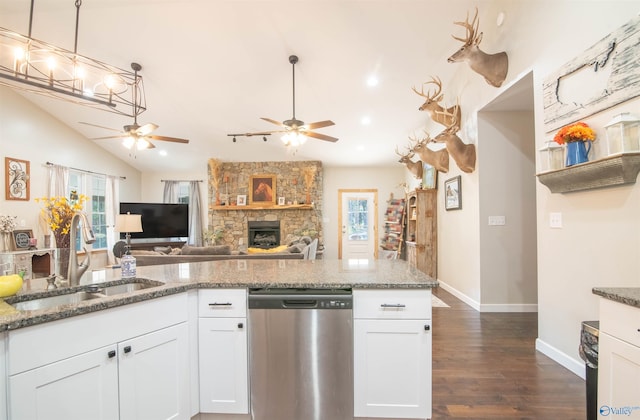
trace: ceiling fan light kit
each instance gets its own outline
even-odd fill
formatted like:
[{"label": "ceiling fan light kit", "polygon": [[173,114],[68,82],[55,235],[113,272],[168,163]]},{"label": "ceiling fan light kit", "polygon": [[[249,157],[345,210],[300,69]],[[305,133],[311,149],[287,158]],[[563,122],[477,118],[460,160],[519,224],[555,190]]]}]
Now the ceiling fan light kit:
[{"label": "ceiling fan light kit", "polygon": [[[122,143],[126,148],[131,149],[135,145],[137,150],[142,150],[155,147],[149,139],[185,144],[189,143],[189,140],[180,138],[152,135],[150,134],[160,126],[152,123],[148,123],[142,126],[138,125],[137,120],[138,111],[135,109],[140,106],[138,102],[138,97],[135,90],[132,105],[134,109],[133,115],[134,119],[133,124],[123,126],[124,132],[121,132],[119,135],[94,138],[92,140],[113,139],[123,139]],[[142,69],[141,65],[134,62],[130,65],[134,72],[135,77],[138,77],[137,73]],[[120,132],[120,130],[84,122],[79,123],[108,130]]]},{"label": "ceiling fan light kit", "polygon": [[[142,77],[132,72],[77,54],[79,18],[81,0],[75,0],[76,12],[74,51],[70,51],[36,39],[31,38],[34,1],[32,0],[30,14],[28,35],[23,35],[0,27],[0,84],[16,89],[43,95],[94,108],[132,117],[146,110]],[[136,104],[131,100],[136,95],[141,103]]]},{"label": "ceiling fan light kit", "polygon": [[245,137],[258,136],[263,136],[263,140],[266,141],[266,135],[278,133],[283,133],[281,139],[285,146],[297,147],[305,143],[308,137],[310,137],[326,141],[334,142],[338,141],[338,138],[333,137],[311,131],[311,130],[335,125],[331,120],[322,121],[306,124],[303,121],[296,119],[295,112],[295,65],[299,60],[296,55],[291,55],[288,62],[292,65],[293,109],[292,118],[282,122],[268,118],[262,117],[261,119],[281,127],[280,130],[265,132],[237,134],[227,134],[232,137],[234,142],[236,142],[236,137],[247,136]]}]

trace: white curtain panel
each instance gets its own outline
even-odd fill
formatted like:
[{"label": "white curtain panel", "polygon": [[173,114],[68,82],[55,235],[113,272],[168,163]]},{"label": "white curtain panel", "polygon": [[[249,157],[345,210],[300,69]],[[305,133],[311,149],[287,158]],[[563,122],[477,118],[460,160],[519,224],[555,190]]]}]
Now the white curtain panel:
[{"label": "white curtain panel", "polygon": [[202,217],[201,202],[200,187],[199,189],[200,182],[196,181],[189,181],[189,235],[188,244],[196,246],[202,246],[203,242],[202,233]]},{"label": "white curtain panel", "polygon": [[165,185],[164,184],[163,201],[165,203],[177,203],[177,193],[179,181],[167,181],[164,181]]},{"label": "white curtain panel", "polygon": [[106,175],[105,196],[106,235],[107,241],[107,263],[111,265],[117,264],[113,252],[113,248],[115,244],[119,239],[119,233],[115,231],[115,227],[116,215],[119,214],[119,178],[114,176]]},{"label": "white curtain panel", "polygon": [[58,165],[52,164],[48,166],[48,171],[49,181],[48,185],[47,196],[50,197],[59,196],[68,197],[68,187],[69,169],[70,168]]}]

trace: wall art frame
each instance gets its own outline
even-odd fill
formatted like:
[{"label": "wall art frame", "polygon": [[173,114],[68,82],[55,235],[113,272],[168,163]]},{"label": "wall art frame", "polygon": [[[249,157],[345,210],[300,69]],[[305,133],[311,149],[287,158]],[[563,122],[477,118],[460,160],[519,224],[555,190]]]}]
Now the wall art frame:
[{"label": "wall art frame", "polygon": [[260,175],[254,175],[250,176],[249,191],[249,205],[276,205],[276,174],[262,174]]},{"label": "wall art frame", "polygon": [[5,199],[7,200],[30,201],[30,162],[28,161],[9,157],[5,157]]},{"label": "wall art frame", "polygon": [[461,176],[459,175],[449,179],[444,182],[445,198],[445,208],[447,211],[452,210],[458,210],[462,209],[462,201],[461,180]]},{"label": "wall art frame", "polygon": [[236,205],[239,206],[246,206],[247,202],[247,200],[246,202],[247,196],[245,195],[238,195],[236,199]]},{"label": "wall art frame", "polygon": [[438,172],[434,166],[427,163],[423,163],[423,172],[422,185],[424,189],[437,189],[437,180]]},{"label": "wall art frame", "polygon": [[12,240],[12,246],[15,251],[28,250],[31,246],[30,241],[33,237],[33,231],[30,229],[24,229],[20,230],[15,230],[11,232]]}]

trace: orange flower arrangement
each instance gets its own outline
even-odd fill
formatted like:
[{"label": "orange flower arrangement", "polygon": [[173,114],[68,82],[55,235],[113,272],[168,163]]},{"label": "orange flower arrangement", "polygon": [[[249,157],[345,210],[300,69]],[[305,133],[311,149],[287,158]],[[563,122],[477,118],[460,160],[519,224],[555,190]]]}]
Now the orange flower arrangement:
[{"label": "orange flower arrangement", "polygon": [[595,141],[596,137],[595,131],[591,128],[584,122],[577,122],[577,123],[566,126],[562,128],[558,131],[554,137],[554,141],[559,144],[561,144],[578,141]]}]

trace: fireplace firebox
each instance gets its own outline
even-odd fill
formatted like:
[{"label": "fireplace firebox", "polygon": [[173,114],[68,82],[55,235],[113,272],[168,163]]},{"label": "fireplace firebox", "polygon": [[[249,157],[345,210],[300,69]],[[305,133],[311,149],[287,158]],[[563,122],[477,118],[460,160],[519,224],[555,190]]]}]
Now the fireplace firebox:
[{"label": "fireplace firebox", "polygon": [[250,247],[268,249],[276,247],[280,245],[280,221],[248,221],[248,246]]}]

